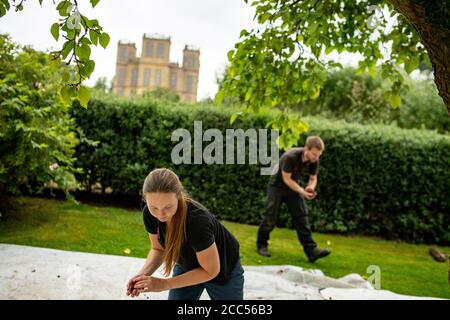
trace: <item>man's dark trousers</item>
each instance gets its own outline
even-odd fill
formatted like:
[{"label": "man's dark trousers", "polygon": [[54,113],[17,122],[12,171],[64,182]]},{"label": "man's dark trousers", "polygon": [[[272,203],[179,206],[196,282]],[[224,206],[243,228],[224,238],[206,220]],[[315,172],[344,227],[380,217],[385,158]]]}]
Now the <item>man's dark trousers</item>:
[{"label": "man's dark trousers", "polygon": [[308,216],[308,210],[304,199],[298,194],[291,190],[284,189],[269,185],[267,186],[267,195],[265,203],[265,216],[259,227],[258,233],[257,244],[258,248],[267,246],[270,233],[274,228],[276,224],[280,208],[283,202],[287,204],[299,240],[303,247],[306,254],[309,255],[313,249],[318,245],[313,241]]}]

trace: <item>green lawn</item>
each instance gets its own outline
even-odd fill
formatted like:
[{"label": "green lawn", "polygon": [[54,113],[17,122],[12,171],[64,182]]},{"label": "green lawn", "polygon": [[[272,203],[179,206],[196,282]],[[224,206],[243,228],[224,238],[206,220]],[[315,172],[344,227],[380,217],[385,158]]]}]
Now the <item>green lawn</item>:
[{"label": "green lawn", "polygon": [[[275,229],[271,235],[270,249],[273,254],[271,258],[265,258],[258,255],[255,250],[255,243],[257,227],[229,222],[224,222],[225,226],[240,240],[242,261],[243,265],[295,265],[307,268],[318,268],[331,277],[340,277],[350,273],[358,273],[364,276],[370,276],[366,272],[369,265],[378,265],[381,270],[381,289],[391,290],[397,293],[414,295],[450,298],[450,286],[448,282],[448,263],[439,263],[433,260],[428,253],[429,245],[416,245],[400,242],[388,241],[370,237],[356,236],[349,237],[337,235],[315,233],[315,239],[322,248],[329,242],[332,252],[331,256],[311,264],[307,261],[300,247],[294,230],[284,229]],[[150,247],[147,235],[143,226],[140,212],[110,207],[96,207],[83,204],[78,205],[71,202],[32,198],[17,198],[13,201],[14,209],[6,214],[0,222],[0,243],[9,243],[69,250],[139,257],[145,257]],[[450,247],[440,247],[443,252],[450,253]]]}]

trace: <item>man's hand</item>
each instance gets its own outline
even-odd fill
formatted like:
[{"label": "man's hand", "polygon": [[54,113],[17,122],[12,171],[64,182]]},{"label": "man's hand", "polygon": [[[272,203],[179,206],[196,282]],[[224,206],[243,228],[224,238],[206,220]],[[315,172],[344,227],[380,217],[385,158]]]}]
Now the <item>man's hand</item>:
[{"label": "man's hand", "polygon": [[309,200],[313,200],[316,196],[317,195],[313,188],[309,186],[305,188],[307,189],[302,189],[301,195],[305,198]]},{"label": "man's hand", "polygon": [[167,279],[164,279],[151,276],[141,276],[135,279],[134,287],[138,292],[138,294],[144,292],[157,292],[164,291],[169,289],[167,285]]}]

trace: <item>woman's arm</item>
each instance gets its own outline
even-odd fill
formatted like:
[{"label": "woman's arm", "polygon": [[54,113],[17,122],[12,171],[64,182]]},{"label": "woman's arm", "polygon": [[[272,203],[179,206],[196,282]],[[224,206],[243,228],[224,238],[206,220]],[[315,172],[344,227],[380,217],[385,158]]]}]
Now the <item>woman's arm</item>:
[{"label": "woman's arm", "polygon": [[144,265],[138,273],[138,274],[143,275],[152,275],[161,265],[162,264],[165,252],[163,247],[159,244],[157,236],[158,235],[150,234],[149,235],[152,247],[148,255]]},{"label": "woman's arm", "polygon": [[152,291],[156,292],[178,288],[189,286],[209,281],[215,278],[220,273],[220,262],[218,250],[215,241],[211,246],[204,250],[196,253],[200,267],[196,268],[185,273],[171,278],[164,279],[146,276],[142,276],[138,278],[135,287],[140,292],[148,292]]},{"label": "woman's arm", "polygon": [[219,274],[220,270],[220,261],[217,247],[215,241],[211,246],[204,250],[196,253],[197,257],[200,267],[196,268],[185,273],[172,278],[167,279],[167,289],[174,289],[193,285],[206,282],[212,280]]},{"label": "woman's arm", "polygon": [[153,234],[149,234],[149,238],[151,242],[151,250],[150,250],[144,265],[138,273],[128,281],[127,286],[127,295],[131,295],[133,297],[139,295],[139,293],[135,286],[137,279],[142,276],[149,276],[153,274],[162,264],[165,252],[163,247],[159,244],[157,236]]}]

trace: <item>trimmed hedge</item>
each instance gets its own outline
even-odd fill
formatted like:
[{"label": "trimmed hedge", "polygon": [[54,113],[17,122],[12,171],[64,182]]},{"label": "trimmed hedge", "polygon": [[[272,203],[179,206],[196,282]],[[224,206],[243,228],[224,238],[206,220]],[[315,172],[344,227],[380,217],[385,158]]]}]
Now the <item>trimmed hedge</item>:
[{"label": "trimmed hedge", "polygon": [[[423,130],[404,130],[387,126],[363,126],[314,118],[306,118],[311,128],[307,135],[316,134],[322,137],[326,146],[319,169],[318,198],[309,203],[311,225],[315,231],[365,234],[416,242],[450,244],[450,137]],[[259,224],[264,212],[264,199],[268,176],[261,176],[259,165],[205,165],[174,165],[171,160],[171,150],[178,142],[171,142],[171,133],[180,127],[190,130],[193,142],[193,121],[202,120],[203,131],[209,128],[218,128],[224,133],[226,128],[230,128],[229,118],[233,111],[211,106],[194,106],[171,103],[164,105],[156,101],[140,99],[121,99],[104,97],[92,99],[87,110],[77,107],[71,108],[77,123],[87,138],[101,142],[96,148],[82,142],[77,149],[78,167],[84,168],[84,173],[77,178],[87,186],[99,182],[105,187],[111,187],[114,194],[138,195],[144,179],[150,170],[157,167],[169,167],[177,173],[191,196],[201,202],[221,219],[250,224]],[[235,122],[232,128],[264,128],[266,122],[273,116],[269,112]],[[278,222],[279,226],[291,226],[290,215],[284,205]],[[302,136],[298,145],[303,145],[306,136]]]}]

